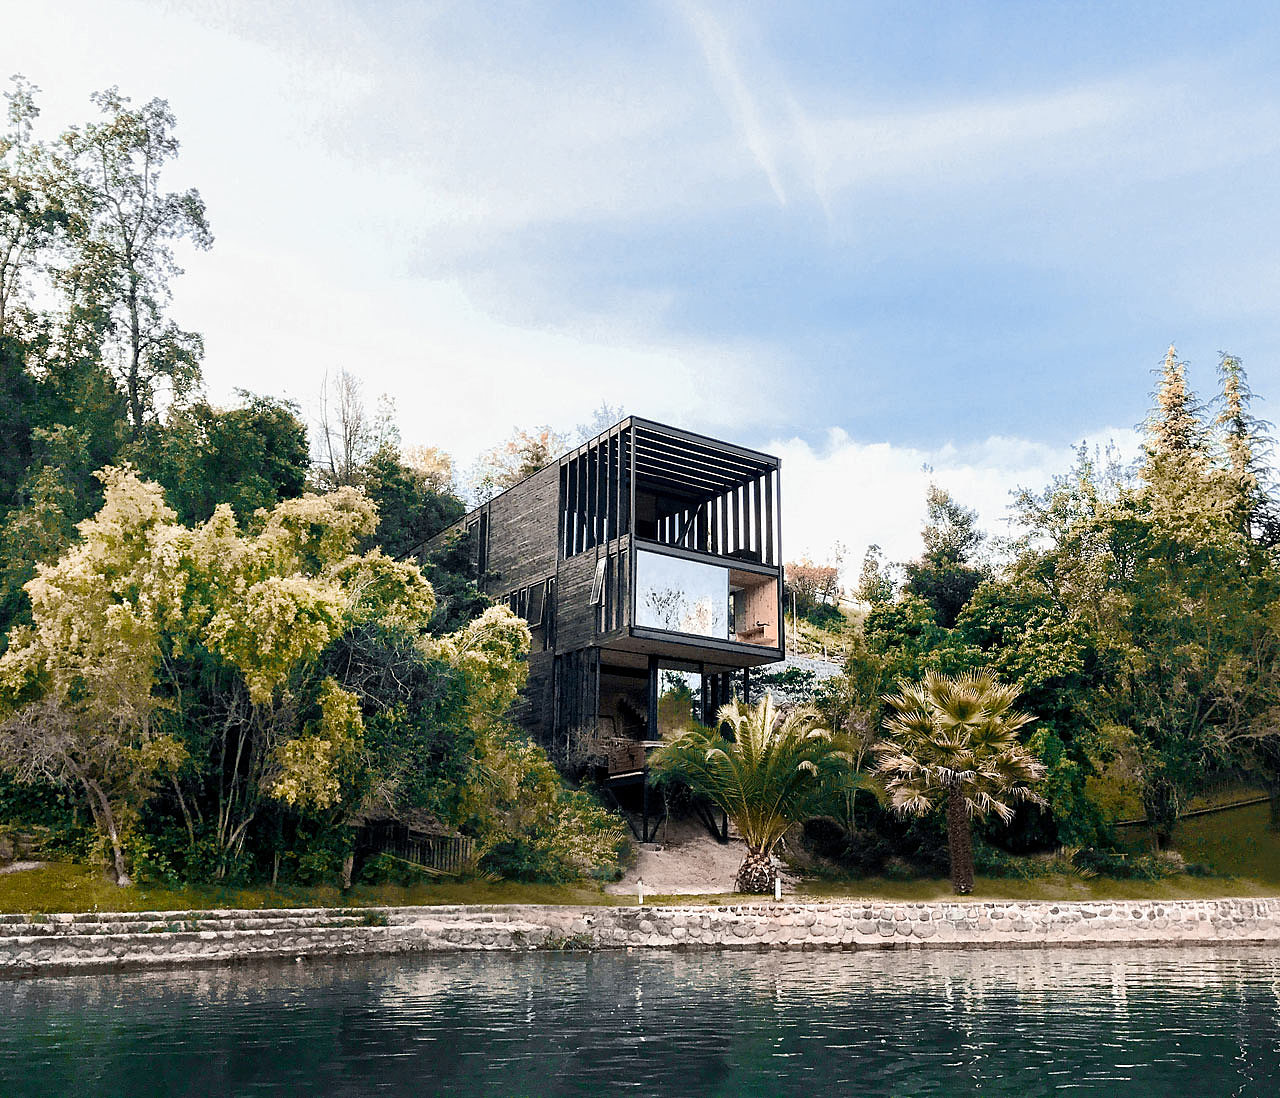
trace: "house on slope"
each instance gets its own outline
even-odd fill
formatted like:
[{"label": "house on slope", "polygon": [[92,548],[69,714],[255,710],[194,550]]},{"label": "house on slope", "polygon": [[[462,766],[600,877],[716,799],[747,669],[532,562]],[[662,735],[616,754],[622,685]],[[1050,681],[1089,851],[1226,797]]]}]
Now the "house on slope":
[{"label": "house on slope", "polygon": [[596,770],[615,788],[637,783],[647,790],[645,755],[692,719],[707,722],[732,695],[753,699],[752,669],[784,659],[779,459],[765,453],[632,416],[477,508],[441,539],[464,531],[470,535],[473,566],[482,590],[527,620],[533,635],[528,684],[513,716],[568,771]]}]

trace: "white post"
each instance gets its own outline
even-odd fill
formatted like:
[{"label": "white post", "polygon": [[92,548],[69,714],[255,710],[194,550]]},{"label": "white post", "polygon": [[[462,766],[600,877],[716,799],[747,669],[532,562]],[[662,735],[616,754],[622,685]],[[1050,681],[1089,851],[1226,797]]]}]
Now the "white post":
[{"label": "white post", "polygon": [[644,897],[645,885],[643,879],[641,878],[637,880],[637,901],[639,906],[643,906],[644,902]]},{"label": "white post", "polygon": [[781,902],[781,890],[782,888],[780,876],[775,875],[774,882],[774,896],[775,902]]}]

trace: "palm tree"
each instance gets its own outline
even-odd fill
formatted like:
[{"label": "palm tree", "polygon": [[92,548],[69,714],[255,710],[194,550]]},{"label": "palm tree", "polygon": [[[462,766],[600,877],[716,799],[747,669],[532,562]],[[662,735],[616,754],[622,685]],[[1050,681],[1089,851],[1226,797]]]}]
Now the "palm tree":
[{"label": "palm tree", "polygon": [[739,892],[767,893],[773,886],[772,851],[787,829],[807,816],[826,780],[849,767],[849,756],[840,742],[819,724],[821,718],[814,711],[799,709],[782,718],[768,693],[755,708],[735,699],[721,708],[716,716],[716,728],[729,727],[731,739],[708,729],[692,729],[654,754],[650,764],[661,774],[677,775],[685,779],[696,793],[706,796],[732,820],[747,844],[747,854],[738,873],[736,887]]},{"label": "palm tree", "polygon": [[904,814],[923,815],[945,801],[952,884],[957,894],[970,893],[975,882],[970,819],[994,813],[1005,821],[1013,816],[1012,804],[1025,801],[1043,803],[1031,787],[1045,776],[1045,766],[1018,741],[1018,732],[1035,718],[1011,708],[1020,690],[998,682],[991,671],[983,670],[951,677],[928,671],[920,683],[899,682],[900,693],[884,698],[893,711],[884,723],[888,738],[875,748],[878,768],[893,807]]}]

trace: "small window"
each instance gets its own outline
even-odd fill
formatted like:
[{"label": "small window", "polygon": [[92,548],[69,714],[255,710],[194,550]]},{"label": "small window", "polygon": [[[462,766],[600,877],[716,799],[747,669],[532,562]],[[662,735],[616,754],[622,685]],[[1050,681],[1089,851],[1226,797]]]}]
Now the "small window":
[{"label": "small window", "polygon": [[602,557],[597,562],[592,584],[590,605],[598,605],[603,598],[606,570],[608,561],[608,557]]},{"label": "small window", "polygon": [[527,623],[532,627],[542,626],[543,622],[548,581],[544,581],[530,587],[528,591],[528,598],[525,616]]},{"label": "small window", "polygon": [[488,569],[488,539],[489,525],[487,512],[482,512],[479,516],[468,523],[465,531],[470,541],[470,560],[474,578],[481,581]]}]

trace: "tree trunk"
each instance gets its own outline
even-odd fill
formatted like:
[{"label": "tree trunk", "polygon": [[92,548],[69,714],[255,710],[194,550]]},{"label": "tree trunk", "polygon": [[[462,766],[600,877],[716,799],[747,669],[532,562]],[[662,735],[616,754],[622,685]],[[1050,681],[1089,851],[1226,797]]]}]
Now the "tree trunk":
[{"label": "tree trunk", "polygon": [[189,846],[192,850],[195,847],[194,824],[182,793],[180,783],[176,777],[173,777],[172,782],[189,837]]},{"label": "tree trunk", "polygon": [[127,872],[123,853],[117,830],[113,818],[109,822],[109,833],[113,851],[115,878],[116,884],[121,887],[131,886],[132,882]]},{"label": "tree trunk", "polygon": [[952,886],[956,894],[963,895],[971,893],[974,885],[974,867],[970,823],[963,793],[957,784],[949,790],[947,805],[947,826]]},{"label": "tree trunk", "polygon": [[1179,803],[1176,789],[1167,781],[1157,781],[1148,785],[1143,794],[1143,805],[1151,837],[1153,849],[1156,853],[1170,846],[1179,813]]},{"label": "tree trunk", "polygon": [[735,888],[738,892],[763,895],[772,892],[775,873],[769,852],[749,850],[738,872]]},{"label": "tree trunk", "polygon": [[349,851],[344,859],[341,871],[341,887],[344,892],[351,888],[354,862],[354,853]]},{"label": "tree trunk", "polygon": [[121,887],[131,886],[132,882],[127,872],[125,860],[119,834],[109,800],[104,792],[96,782],[86,780],[85,784],[97,802],[97,813],[101,827],[105,830],[112,848],[115,883]]}]

